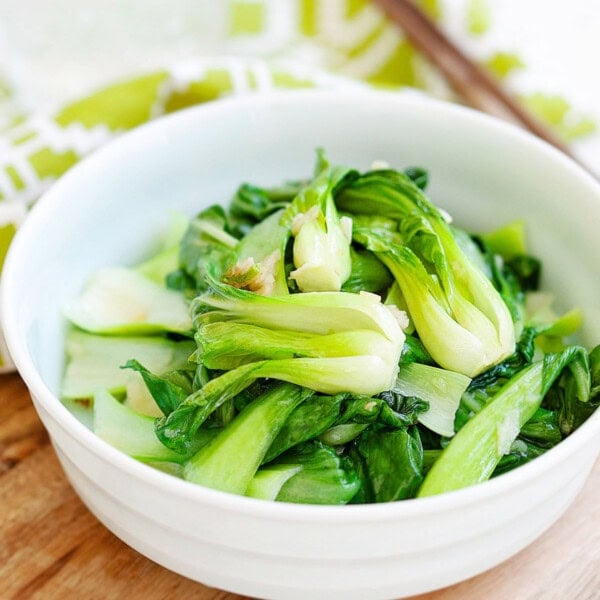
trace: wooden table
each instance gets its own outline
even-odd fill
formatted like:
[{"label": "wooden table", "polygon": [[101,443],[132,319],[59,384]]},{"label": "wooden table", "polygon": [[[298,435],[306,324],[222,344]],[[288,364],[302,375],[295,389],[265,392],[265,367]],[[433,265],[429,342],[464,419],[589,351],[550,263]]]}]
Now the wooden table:
[{"label": "wooden table", "polygon": [[[45,600],[79,598],[87,600],[102,599],[145,598],[143,600],[189,598],[200,600],[233,600],[241,597],[204,586],[177,575],[155,564],[128,547],[101,525],[79,500],[64,476],[42,426],[33,408],[25,386],[17,375],[0,375],[0,600],[36,598]],[[582,493],[561,520],[531,546],[510,560],[489,572],[458,585],[418,597],[422,600],[591,600],[600,599],[600,462]]]}]

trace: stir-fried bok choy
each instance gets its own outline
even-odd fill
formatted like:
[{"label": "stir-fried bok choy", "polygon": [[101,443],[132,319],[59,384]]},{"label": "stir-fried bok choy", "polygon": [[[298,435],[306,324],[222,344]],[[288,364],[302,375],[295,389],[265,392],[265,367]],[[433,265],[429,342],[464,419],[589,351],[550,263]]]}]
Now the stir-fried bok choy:
[{"label": "stir-fried bok choy", "polygon": [[135,459],[193,483],[261,500],[316,504],[388,502],[449,492],[499,476],[542,455],[575,431],[600,405],[600,346],[591,351],[570,341],[583,320],[577,307],[562,314],[555,309],[553,295],[539,288],[542,262],[527,252],[526,225],[518,220],[480,233],[463,229],[427,196],[428,172],[421,168],[375,169],[364,173],[330,164],[320,150],[313,176],[271,188],[242,183],[227,208],[214,204],[192,218],[174,213],[160,249],[138,266],[109,266],[92,275],[82,291],[67,307],[66,364],[61,393],[65,404],[105,441]]}]

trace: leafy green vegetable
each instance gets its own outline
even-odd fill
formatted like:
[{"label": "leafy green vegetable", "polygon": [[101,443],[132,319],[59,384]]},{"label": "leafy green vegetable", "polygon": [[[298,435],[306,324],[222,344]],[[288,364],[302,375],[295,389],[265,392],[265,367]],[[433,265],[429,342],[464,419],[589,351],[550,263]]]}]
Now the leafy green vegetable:
[{"label": "leafy green vegetable", "polygon": [[343,446],[346,444],[359,437],[361,433],[367,429],[369,425],[368,423],[340,423],[342,424],[335,425],[324,432],[319,437],[320,441],[329,446]]},{"label": "leafy green vegetable", "polygon": [[266,189],[248,184],[241,184],[231,201],[229,211],[229,221],[240,234],[244,235],[250,232],[255,225],[261,222],[273,213],[287,206],[306,184],[305,182],[290,182],[279,188]]},{"label": "leafy green vegetable", "polygon": [[[528,268],[534,268],[534,260],[529,257],[522,255],[516,256],[509,264],[492,252],[483,240],[476,238],[477,242],[482,249],[481,256],[485,263],[485,271],[494,286],[498,291],[510,312],[517,333],[521,332],[524,325],[525,301],[525,292],[531,284],[531,277],[539,277],[539,269],[534,276]],[[539,268],[539,263],[535,262],[535,266]],[[511,268],[511,264],[515,264],[515,268]]]},{"label": "leafy green vegetable", "polygon": [[504,260],[509,260],[517,256],[527,254],[527,247],[525,239],[525,224],[520,219],[509,223],[495,230],[478,236],[493,253],[501,255]]},{"label": "leafy green vegetable", "polygon": [[256,498],[273,499],[285,502],[317,504],[346,504],[355,496],[360,487],[360,482],[350,462],[341,457],[333,450],[313,441],[295,448],[283,455],[273,463],[260,469],[248,488],[247,494]]},{"label": "leafy green vegetable", "polygon": [[93,427],[96,434],[108,443],[129,455],[140,460],[151,461],[183,462],[185,456],[170,450],[159,442],[154,433],[154,419],[138,413],[123,405],[105,390],[99,390],[94,396],[93,410],[94,414]]},{"label": "leafy green vegetable", "polygon": [[317,174],[310,184],[303,188],[286,210],[281,220],[282,225],[290,227],[294,237],[293,258],[296,269],[289,274],[302,292],[339,291],[351,272],[350,244],[351,240],[351,220],[346,217],[339,218],[333,198],[333,192],[336,186],[347,173],[347,168],[331,168],[321,152],[318,157]]},{"label": "leafy green vegetable", "polygon": [[235,255],[234,250],[239,241],[227,231],[228,226],[226,213],[221,206],[212,206],[202,212],[191,221],[181,243],[179,253],[179,262],[182,270],[194,284],[194,292],[204,291],[207,287],[206,276],[206,269],[208,268],[219,277],[235,262]]},{"label": "leafy green vegetable", "polygon": [[189,334],[192,327],[186,303],[180,294],[152,281],[133,269],[115,267],[100,269],[88,282],[81,295],[65,307],[65,315],[73,324],[89,332],[116,335],[144,335],[168,332]]},{"label": "leafy green vegetable", "polygon": [[516,346],[515,352],[505,359],[479,375],[473,379],[469,386],[469,391],[479,389],[488,388],[497,384],[499,380],[505,380],[511,377],[517,373],[532,362],[535,350],[534,341],[539,332],[536,328],[529,327],[523,330],[521,337]]},{"label": "leafy green vegetable", "polygon": [[423,480],[423,449],[417,430],[413,428],[409,430],[402,429],[395,431],[364,431],[357,443],[358,450],[364,461],[367,481],[362,483],[368,486],[373,502],[388,502],[413,497]]},{"label": "leafy green vegetable", "polygon": [[[373,295],[358,295],[339,292],[298,294],[275,297],[265,297],[212,281],[210,292],[199,297],[193,303],[194,322],[200,333],[199,339],[203,364],[208,368],[231,369],[193,393],[170,415],[157,423],[157,432],[163,443],[175,448],[186,445],[185,437],[194,433],[212,412],[260,378],[272,378],[298,384],[326,394],[345,392],[371,395],[391,387],[396,375],[404,336],[393,314]],[[362,377],[366,369],[370,378]],[[208,337],[216,329],[219,333]]]},{"label": "leafy green vegetable", "polygon": [[524,441],[517,439],[512,445],[508,454],[503,455],[493,473],[492,478],[500,475],[529,462],[535,458],[542,455],[546,449]]},{"label": "leafy green vegetable", "polygon": [[[214,312],[201,312],[197,320],[200,350],[203,364],[211,368],[232,370],[209,382],[200,390],[188,397],[168,419],[159,422],[157,432],[166,445],[180,444],[188,429],[193,434],[210,413],[260,377],[270,377],[296,383],[329,394],[344,391],[360,394],[374,394],[389,388],[394,384],[401,347],[391,339],[401,340],[403,336],[394,318],[379,304],[382,311],[372,310],[377,302],[375,297],[337,294],[337,312],[347,309],[348,320],[338,325],[345,330],[355,322],[366,327],[364,317],[377,318],[369,324],[386,335],[363,329],[323,335],[257,327],[239,322],[242,313],[238,312],[237,321],[214,321]],[[289,305],[295,307],[313,306],[309,293],[285,298],[260,298],[261,303],[274,307],[267,315],[272,326],[278,326],[276,307]],[[305,330],[331,330],[336,326],[332,319],[325,323],[321,321],[321,315],[316,310],[306,314],[306,319],[299,325]],[[255,302],[259,297],[218,286],[222,293]],[[331,294],[319,294],[324,309],[330,309],[324,300],[331,299]],[[370,378],[366,379],[360,374],[366,366],[369,370]],[[281,325],[291,320],[282,312]],[[258,312],[255,316],[261,323],[262,318]],[[454,379],[462,377],[454,373]]]},{"label": "leafy green vegetable", "polygon": [[188,372],[178,371],[174,371],[161,376],[153,374],[135,359],[129,359],[122,368],[131,369],[140,373],[147,387],[153,398],[163,413],[167,415],[174,411],[185,398],[192,393],[192,379]]},{"label": "leafy green vegetable", "polygon": [[292,359],[298,357],[318,358],[378,355],[392,353],[395,358],[398,354],[397,350],[389,340],[383,339],[381,334],[367,330],[345,331],[324,335],[286,330],[278,330],[241,323],[225,321],[223,322],[210,322],[200,325],[196,336],[202,361],[204,365],[211,369],[230,370],[247,363],[267,359]]},{"label": "leafy green vegetable", "polygon": [[276,385],[249,405],[208,444],[204,447],[185,464],[183,474],[186,480],[231,493],[244,494],[270,446],[291,412],[304,400],[311,395],[312,391],[283,383]]},{"label": "leafy green vegetable", "polygon": [[[589,375],[589,365],[587,352],[582,347],[572,346],[560,353],[546,355],[543,360],[532,364],[519,371],[500,391],[485,408],[471,419],[455,436],[429,471],[418,493],[419,497],[433,495],[466,487],[486,480],[491,476],[503,455],[508,453],[520,430],[539,408],[544,397],[565,368],[587,368]],[[577,381],[577,395],[583,398],[589,398],[589,381]]]},{"label": "leafy green vegetable", "polygon": [[397,173],[380,161],[368,173],[330,165],[320,150],[313,177],[271,189],[242,184],[227,209],[214,205],[191,219],[177,214],[149,259],[133,269],[102,269],[66,312],[74,323],[102,336],[71,327],[66,334],[67,363],[62,388],[64,404],[103,438],[131,456],[165,472],[219,490],[275,501],[321,504],[389,502],[458,489],[505,473],[542,455],[579,427],[600,406],[600,346],[589,353],[567,341],[583,322],[579,308],[557,314],[553,295],[539,290],[541,261],[528,253],[524,224],[518,220],[484,235],[465,231],[423,193],[430,175],[418,166]]},{"label": "leafy green vegetable", "polygon": [[[505,304],[485,276],[466,261],[462,264],[461,274],[472,274],[472,281],[454,282],[450,271],[440,272],[440,277],[432,277],[417,256],[406,246],[389,234],[360,231],[356,235],[386,263],[399,283],[407,302],[410,318],[414,323],[420,338],[430,355],[443,367],[471,377],[481,372],[506,356],[514,349],[514,332],[511,318]],[[439,282],[444,280],[444,275],[448,275],[446,288]]]},{"label": "leafy green vegetable", "polygon": [[323,432],[320,436],[320,440],[327,445],[336,446],[342,446],[355,439],[372,424],[392,429],[406,428],[417,423],[420,415],[429,409],[429,403],[418,398],[404,396],[394,388],[380,393],[377,397],[351,396],[344,400],[339,418],[335,422],[332,427]]},{"label": "leafy green vegetable", "polygon": [[390,287],[393,281],[393,277],[389,271],[377,257],[373,253],[363,249],[358,249],[350,248],[351,262],[351,270],[350,275],[341,288],[342,291],[358,293],[362,291],[379,294]]},{"label": "leafy green vegetable", "polygon": [[600,352],[600,346],[596,346],[590,354],[588,361],[581,360],[570,363],[559,379],[555,383],[547,400],[547,407],[558,410],[558,425],[563,435],[569,435],[583,423],[600,406],[600,398],[597,392],[600,382],[599,372]]},{"label": "leafy green vegetable", "polygon": [[[558,314],[553,307],[554,299],[554,295],[547,292],[528,292],[526,296],[525,310],[527,323],[538,331],[540,337],[556,337],[561,338],[569,336],[576,332],[581,326],[583,320],[583,316],[580,310],[575,308],[561,315]],[[540,341],[538,338],[538,345]]]},{"label": "leafy green vegetable", "polygon": [[276,329],[286,329],[301,332],[323,334],[338,332],[361,330],[373,331],[382,335],[391,342],[403,341],[404,337],[393,311],[381,303],[380,298],[372,294],[356,294],[340,292],[303,293],[277,297],[265,297],[225,285],[212,278],[210,291],[197,297],[191,304],[194,326],[198,327],[202,324],[219,321],[231,321]]},{"label": "leafy green vegetable", "polygon": [[413,322],[421,340],[433,358],[443,367],[472,377],[510,354],[514,349],[514,329],[510,314],[504,302],[484,273],[469,260],[458,244],[448,224],[441,213],[405,175],[392,171],[375,171],[361,176],[347,176],[336,197],[336,202],[342,210],[352,213],[381,215],[398,220],[398,231],[354,225],[354,239],[376,254],[390,270],[399,284]]},{"label": "leafy green vegetable", "polygon": [[416,425],[421,419],[423,414],[430,410],[430,402],[417,396],[409,396],[403,395],[399,392],[398,387],[378,395],[387,403],[382,408],[377,421],[387,427],[396,428],[405,428],[411,425]]},{"label": "leafy green vegetable", "polygon": [[393,390],[404,396],[415,396],[428,403],[429,409],[419,414],[418,420],[431,430],[442,435],[450,437],[454,435],[454,421],[461,397],[471,382],[469,378],[459,373],[413,362],[402,367]]},{"label": "leafy green vegetable", "polygon": [[281,210],[270,215],[252,228],[248,234],[240,241],[236,247],[237,262],[225,274],[223,278],[224,282],[265,295],[283,295],[288,293],[285,269],[285,252],[291,229],[280,224],[283,211]]},{"label": "leafy green vegetable", "polygon": [[411,335],[407,335],[405,341],[401,356],[400,362],[400,366],[414,362],[425,364],[433,364],[433,360],[419,339]]},{"label": "leafy green vegetable", "polygon": [[279,465],[271,465],[259,469],[249,484],[245,495],[249,497],[265,500],[275,501],[277,498],[284,484],[291,478],[302,470],[302,465],[298,464],[283,464]]},{"label": "leafy green vegetable", "polygon": [[[379,357],[365,356],[314,359],[306,358],[261,361],[243,365],[210,381],[201,389],[193,393],[173,412],[167,418],[157,420],[157,433],[162,442],[175,449],[187,447],[187,438],[193,435],[212,412],[246,388],[258,378],[270,378],[306,386],[326,394],[336,394],[353,387],[359,393],[368,393],[374,390],[381,391],[380,381],[385,381],[385,385],[391,385],[391,380],[382,378],[387,376],[387,368]],[[366,380],[359,375],[363,368],[375,375],[375,382]]]},{"label": "leafy green vegetable", "polygon": [[533,416],[521,428],[519,437],[524,440],[542,448],[551,448],[562,440],[562,436],[558,420],[558,414],[554,411],[547,410],[543,408],[539,408]]},{"label": "leafy green vegetable", "polygon": [[420,167],[408,167],[404,172],[407,177],[418,187],[422,190],[425,190],[428,184],[429,180],[429,176],[428,171]]},{"label": "leafy green vegetable", "polygon": [[303,442],[316,438],[334,424],[339,417],[342,402],[346,396],[344,393],[333,396],[314,395],[303,402],[291,413],[267,452],[264,461],[269,462],[287,450]]},{"label": "leafy green vegetable", "polygon": [[192,367],[187,359],[195,348],[192,341],[175,341],[162,337],[114,337],[93,335],[71,328],[67,333],[66,344],[67,364],[61,387],[61,397],[68,399],[92,398],[97,389],[106,389],[117,395],[127,394],[127,403],[134,409],[156,416],[156,405],[137,374],[119,369],[127,360],[135,356],[145,363],[152,372],[160,374]]}]

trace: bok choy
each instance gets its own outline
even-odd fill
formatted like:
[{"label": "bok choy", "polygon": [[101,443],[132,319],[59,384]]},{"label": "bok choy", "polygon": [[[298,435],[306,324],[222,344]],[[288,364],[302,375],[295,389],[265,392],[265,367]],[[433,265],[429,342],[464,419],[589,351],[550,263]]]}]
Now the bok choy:
[{"label": "bok choy", "polygon": [[262,500],[316,504],[391,502],[449,492],[499,476],[546,453],[581,426],[600,404],[600,346],[590,351],[569,341],[583,321],[579,309],[557,312],[552,294],[539,288],[543,262],[527,253],[526,224],[517,221],[479,233],[463,229],[425,193],[430,175],[423,169],[359,171],[330,164],[319,150],[314,176],[269,188],[243,183],[235,193],[227,209],[216,203],[190,218],[174,214],[162,245],[140,265],[107,267],[92,275],[82,293],[67,306],[66,365],[61,389],[63,400],[99,437],[133,458],[198,485]]}]

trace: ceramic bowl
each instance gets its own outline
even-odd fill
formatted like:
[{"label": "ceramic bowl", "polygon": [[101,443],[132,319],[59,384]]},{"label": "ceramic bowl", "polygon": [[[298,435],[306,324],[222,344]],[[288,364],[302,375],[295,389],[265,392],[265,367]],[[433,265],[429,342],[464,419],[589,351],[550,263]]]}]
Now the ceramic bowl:
[{"label": "ceramic bowl", "polygon": [[399,168],[420,164],[431,171],[431,197],[467,228],[484,232],[519,217],[526,222],[533,253],[544,258],[544,287],[555,291],[563,307],[580,306],[587,316],[581,342],[590,346],[600,341],[599,262],[600,186],[589,176],[559,152],[514,127],[460,107],[409,95],[369,92],[346,95],[308,91],[226,100],[169,116],[118,139],[70,171],[39,202],[19,232],[4,267],[2,297],[3,325],[11,352],[70,481],[90,510],[123,541],[159,564],[208,585],[261,598],[361,599],[395,598],[445,586],[487,570],[531,543],[563,513],[581,488],[600,451],[600,413],[596,413],[573,435],[537,460],[492,481],[441,496],[378,505],[312,506],[267,502],[235,496],[190,484],[135,461],[97,438],[62,405],[57,396],[63,365],[64,324],[60,308],[78,293],[87,277],[101,266],[134,263],[150,253],[171,208],[191,214],[215,202],[226,202],[242,180],[267,185],[311,174],[316,146],[324,147],[332,162],[366,168],[377,158]]}]

